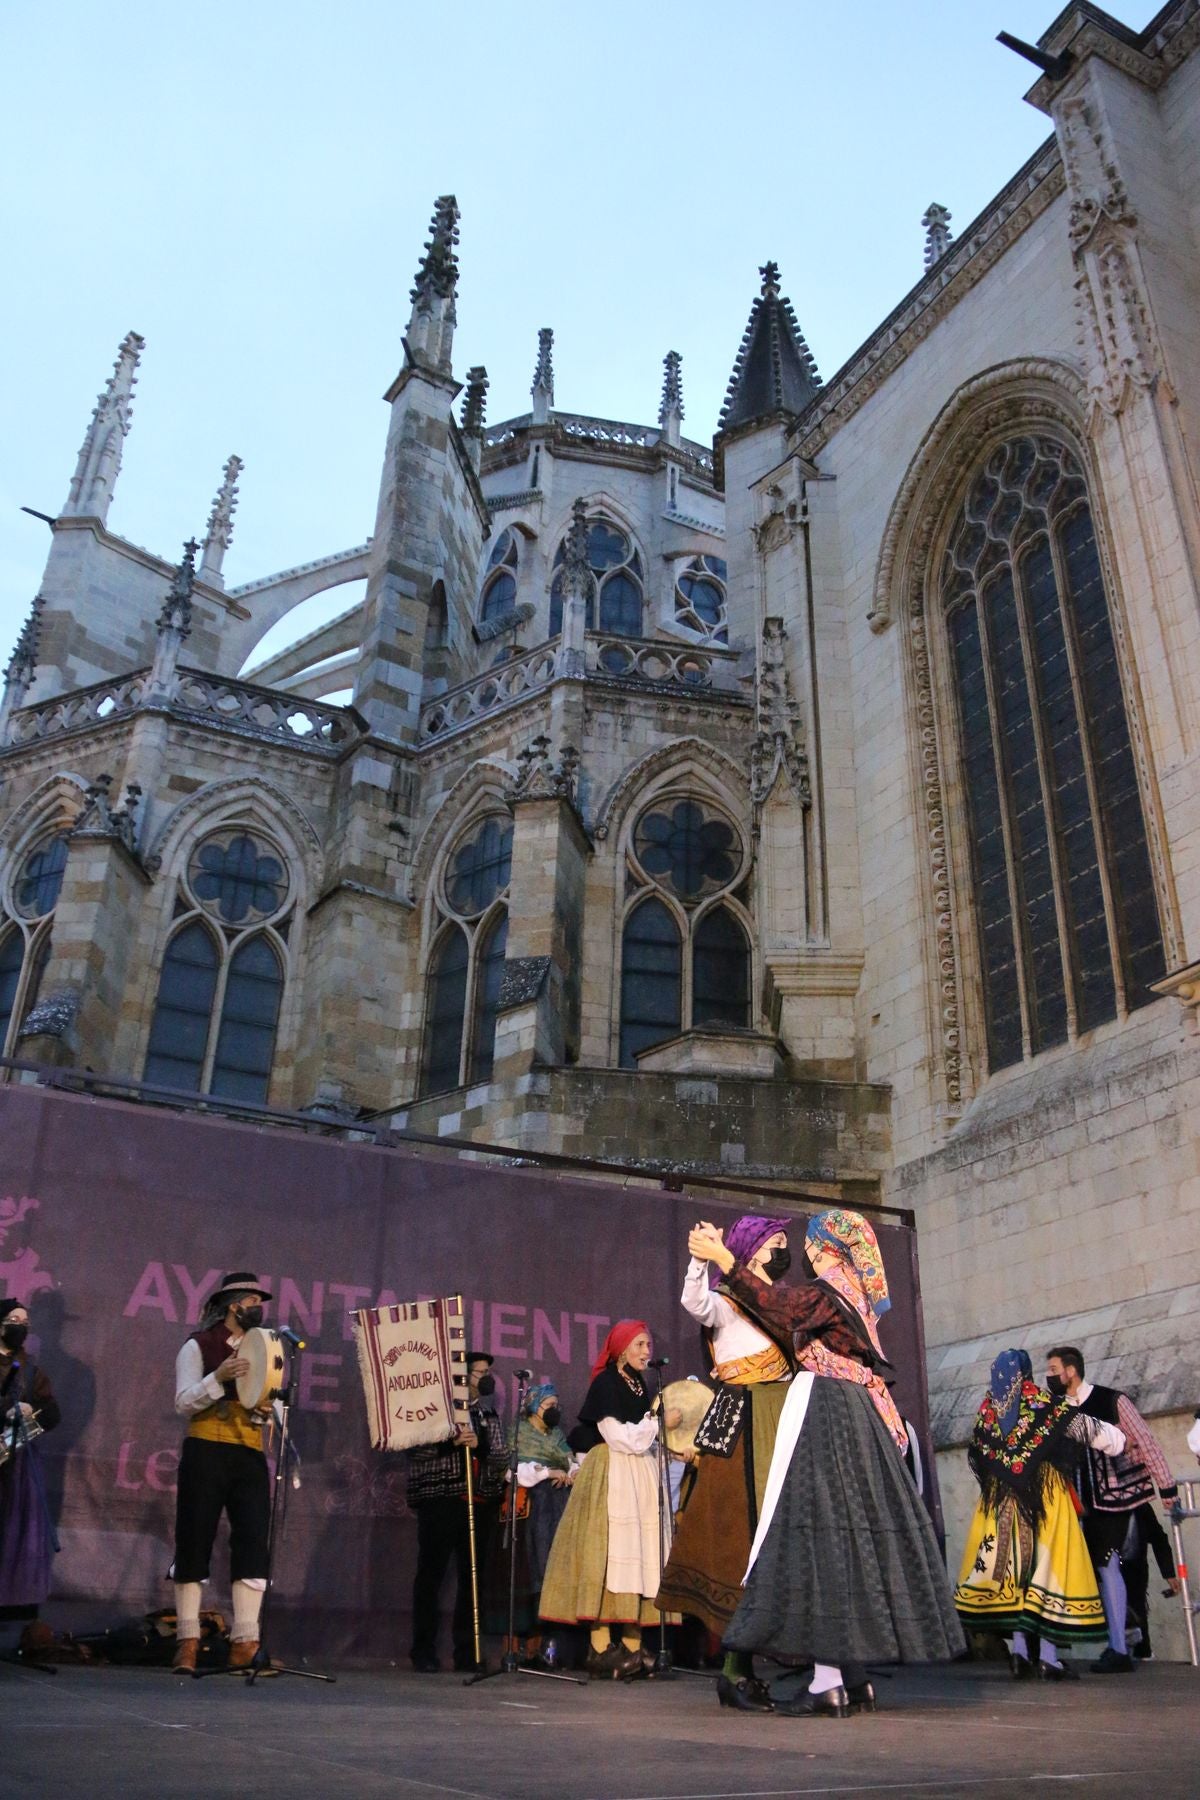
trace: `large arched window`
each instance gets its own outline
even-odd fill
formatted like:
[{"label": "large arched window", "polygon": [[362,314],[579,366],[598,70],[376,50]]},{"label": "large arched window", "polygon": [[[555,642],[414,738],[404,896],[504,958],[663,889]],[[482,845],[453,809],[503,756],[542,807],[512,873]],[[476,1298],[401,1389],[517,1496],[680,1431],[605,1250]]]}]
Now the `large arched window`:
[{"label": "large arched window", "polygon": [[511,873],[513,825],[509,816],[492,812],[474,820],[451,849],[434,897],[434,916],[439,922],[428,963],[424,1035],[420,1089],[425,1096],[491,1080],[508,923],[505,901]]},{"label": "large arched window", "polygon": [[518,568],[518,542],[516,532],[506,528],[499,535],[490,553],[484,582],[479,615],[481,622],[492,622],[506,617],[514,611],[516,604]]},{"label": "large arched window", "polygon": [[723,559],[707,555],[691,557],[677,575],[674,593],[675,622],[711,642],[725,644],[729,641],[726,604],[727,566]]},{"label": "large arched window", "polygon": [[638,1053],[689,1028],[744,1029],[751,1025],[751,942],[742,900],[734,895],[746,873],[743,838],[730,820],[715,807],[692,796],[666,796],[647,807],[636,821],[626,851],[628,901],[622,936],[619,1060],[622,1067],[636,1067]]},{"label": "large arched window", "polygon": [[1021,436],[996,448],[972,483],[948,537],[941,586],[955,695],[989,1069],[995,1071],[1065,1041],[1154,998],[1148,987],[1164,970],[1160,923],[1112,625],[1082,469],[1069,448],[1049,438]]},{"label": "large arched window", "polygon": [[258,1104],[267,1103],[285,980],[286,946],[294,903],[286,861],[280,850],[258,833],[238,824],[209,835],[192,852],[178,890],[176,924],[164,955],[143,1075],[145,1083]]},{"label": "large arched window", "polygon": [[17,1055],[21,1026],[38,999],[41,980],[50,957],[53,916],[60,894],[68,856],[69,838],[64,830],[39,839],[17,863],[0,904],[0,1054]]},{"label": "large arched window", "polygon": [[[587,560],[594,579],[586,610],[586,629],[595,630],[597,592],[599,630],[616,635],[638,637],[642,632],[643,572],[640,554],[626,533],[606,517],[598,516],[587,522]],[[550,637],[561,634],[564,598],[564,577],[562,568],[566,555],[565,540],[556,552],[551,588]]]}]

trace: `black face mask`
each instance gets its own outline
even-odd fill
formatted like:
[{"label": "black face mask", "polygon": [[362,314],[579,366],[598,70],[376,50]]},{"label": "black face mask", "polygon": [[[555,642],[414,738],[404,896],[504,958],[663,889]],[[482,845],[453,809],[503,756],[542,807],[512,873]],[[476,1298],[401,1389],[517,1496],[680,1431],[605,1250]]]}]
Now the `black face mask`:
[{"label": "black face mask", "polygon": [[261,1325],[264,1314],[263,1304],[258,1303],[246,1305],[239,1305],[236,1309],[236,1316],[243,1330],[247,1331]]},{"label": "black face mask", "polygon": [[477,1386],[477,1395],[481,1398],[490,1396],[494,1394],[496,1386],[495,1378],[491,1373],[487,1373],[480,1377]]},{"label": "black face mask", "polygon": [[20,1348],[24,1343],[28,1334],[28,1325],[24,1323],[11,1323],[0,1327],[0,1339],[6,1347],[14,1351]]},{"label": "black face mask", "polygon": [[557,1428],[561,1420],[561,1408],[557,1406],[551,1406],[546,1409],[542,1416],[543,1422],[549,1431]]},{"label": "black face mask", "polygon": [[1056,1398],[1064,1397],[1067,1391],[1066,1383],[1063,1377],[1056,1375],[1046,1375],[1046,1387],[1049,1393]]},{"label": "black face mask", "polygon": [[791,1265],[791,1251],[785,1246],[773,1248],[763,1267],[763,1272],[770,1281],[774,1282],[787,1273]]}]

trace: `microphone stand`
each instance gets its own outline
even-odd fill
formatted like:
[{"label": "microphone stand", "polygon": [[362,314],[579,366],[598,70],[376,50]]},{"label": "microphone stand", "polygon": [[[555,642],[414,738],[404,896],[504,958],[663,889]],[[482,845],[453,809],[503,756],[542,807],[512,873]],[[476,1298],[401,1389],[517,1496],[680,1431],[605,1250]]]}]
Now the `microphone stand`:
[{"label": "microphone stand", "polygon": [[500,1675],[522,1674],[583,1685],[583,1678],[554,1670],[522,1667],[516,1648],[515,1615],[517,1530],[517,1509],[518,1429],[523,1413],[530,1372],[521,1369],[518,1373],[518,1389],[516,1407],[516,1423],[513,1428],[509,1456],[508,1481],[509,1508],[507,1650],[503,1653],[499,1667],[495,1670],[479,1669],[463,1685],[475,1685]]},{"label": "microphone stand", "polygon": [[[663,1399],[664,1380],[663,1375],[666,1358],[655,1364],[658,1380],[658,1400],[656,1454],[658,1480],[657,1485],[660,1564],[664,1569],[673,1539],[673,1514],[670,1502],[668,1450]],[[667,1646],[665,1612],[659,1611],[659,1647],[652,1671],[657,1678],[673,1674],[673,1658]]]},{"label": "microphone stand", "polygon": [[260,1674],[290,1675],[333,1684],[337,1677],[309,1669],[273,1662],[269,1653],[267,1628],[272,1609],[275,1559],[286,1528],[289,1470],[289,1460],[300,1461],[291,1440],[290,1417],[298,1391],[302,1341],[288,1338],[290,1352],[287,1386],[277,1400],[280,1439],[273,1484],[268,1538],[266,1583],[259,1620],[259,1647],[250,1663],[242,1670],[217,1669],[193,1670],[192,1679],[203,1679],[216,1674],[238,1673],[247,1676],[246,1686],[252,1687]]},{"label": "microphone stand", "polygon": [[[0,1394],[0,1409],[12,1391],[15,1417],[11,1427],[11,1453],[13,1460],[22,1448],[32,1458],[31,1440],[21,1405],[17,1377],[23,1366],[15,1357]],[[55,1677],[59,1669],[52,1664],[30,1661],[23,1656],[19,1648],[0,1654],[0,1662],[31,1669]],[[31,1477],[36,1488],[55,1552],[60,1547],[50,1514],[40,1470],[31,1462]],[[5,1428],[0,1424],[0,1437]],[[16,1472],[14,1467],[13,1478],[15,1482]]]}]

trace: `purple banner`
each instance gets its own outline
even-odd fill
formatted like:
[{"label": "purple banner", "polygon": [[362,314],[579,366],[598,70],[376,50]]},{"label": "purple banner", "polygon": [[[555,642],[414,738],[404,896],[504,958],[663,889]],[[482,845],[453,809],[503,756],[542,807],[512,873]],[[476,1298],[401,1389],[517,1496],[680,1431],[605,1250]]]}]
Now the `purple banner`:
[{"label": "purple banner", "polygon": [[[175,1476],[183,1425],[173,1412],[174,1357],[225,1269],[254,1268],[275,1296],[266,1321],[289,1324],[307,1338],[293,1430],[303,1463],[276,1572],[279,1615],[289,1638],[324,1657],[387,1658],[406,1654],[416,1526],[405,1504],[403,1459],[372,1452],[349,1318],[351,1309],[463,1292],[470,1347],[490,1351],[509,1418],[518,1366],[557,1384],[569,1426],[610,1323],[623,1316],[647,1319],[671,1377],[706,1373],[697,1328],[679,1306],[689,1226],[702,1216],[727,1224],[740,1210],[765,1210],[756,1199],[738,1205],[435,1153],[382,1148],[15,1085],[0,1090],[0,1295],[15,1295],[31,1307],[31,1345],[63,1407],[63,1425],[43,1440],[43,1463],[63,1546],[53,1573],[58,1615],[88,1625],[168,1604]],[[913,1233],[898,1226],[879,1226],[894,1305],[883,1321],[884,1346],[897,1368],[896,1401],[929,1444]],[[217,1557],[211,1603],[228,1606],[225,1567]]]}]

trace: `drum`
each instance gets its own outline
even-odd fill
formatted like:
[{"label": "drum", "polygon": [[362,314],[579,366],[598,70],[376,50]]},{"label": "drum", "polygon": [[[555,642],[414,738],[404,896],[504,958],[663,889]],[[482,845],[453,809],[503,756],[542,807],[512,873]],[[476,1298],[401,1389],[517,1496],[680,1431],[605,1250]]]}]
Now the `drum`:
[{"label": "drum", "polygon": [[712,1389],[699,1380],[689,1379],[669,1383],[663,1391],[662,1400],[664,1411],[678,1408],[682,1415],[680,1424],[666,1431],[668,1450],[683,1455],[694,1449],[695,1433],[712,1403],[714,1397]]},{"label": "drum", "polygon": [[275,1330],[265,1327],[254,1327],[245,1333],[234,1354],[248,1361],[249,1369],[236,1380],[237,1398],[249,1412],[268,1412],[285,1387],[283,1341]]}]

